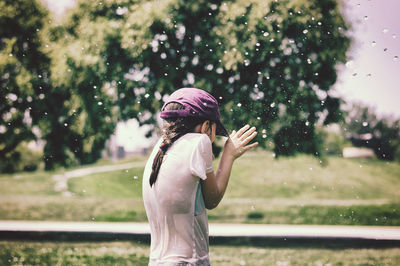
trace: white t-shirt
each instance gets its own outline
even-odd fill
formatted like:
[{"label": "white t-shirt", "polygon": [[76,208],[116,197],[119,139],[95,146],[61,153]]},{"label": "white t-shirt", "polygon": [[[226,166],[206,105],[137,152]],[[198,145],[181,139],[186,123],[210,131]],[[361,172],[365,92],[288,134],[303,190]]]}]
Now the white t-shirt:
[{"label": "white t-shirt", "polygon": [[151,230],[151,244],[149,265],[209,265],[208,246],[208,222],[201,190],[200,178],[204,180],[207,178],[206,174],[213,171],[212,162],[212,145],[208,135],[196,133],[188,133],[174,142],[164,156],[156,182],[150,188],[149,181],[153,160],[158,151],[162,140],[159,140],[147,162],[143,178],[143,199]]}]

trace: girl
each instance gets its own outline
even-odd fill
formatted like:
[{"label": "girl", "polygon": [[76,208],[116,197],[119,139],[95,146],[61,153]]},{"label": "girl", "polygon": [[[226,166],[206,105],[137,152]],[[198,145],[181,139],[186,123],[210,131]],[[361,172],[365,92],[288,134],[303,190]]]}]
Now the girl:
[{"label": "girl", "polygon": [[164,119],[162,135],[149,158],[143,176],[143,199],[151,231],[150,265],[209,265],[208,221],[205,209],[213,209],[219,204],[227,187],[234,160],[250,149],[258,145],[258,143],[248,144],[257,134],[254,127],[245,126],[238,131],[234,131],[226,141],[218,169],[214,174],[212,163],[212,143],[217,135],[228,136],[227,132],[220,121],[220,115],[216,99],[205,91],[194,88],[183,88],[174,92],[162,108],[160,117]]}]

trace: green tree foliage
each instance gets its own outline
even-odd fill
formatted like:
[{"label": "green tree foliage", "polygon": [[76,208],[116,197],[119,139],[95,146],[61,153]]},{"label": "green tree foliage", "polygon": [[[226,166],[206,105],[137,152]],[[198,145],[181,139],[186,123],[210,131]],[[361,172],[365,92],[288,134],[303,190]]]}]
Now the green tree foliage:
[{"label": "green tree foliage", "polygon": [[[35,0],[0,0],[0,89],[1,93],[0,102],[0,161],[14,161],[20,158],[16,150],[17,146],[23,142],[35,139],[34,129],[38,122],[42,117],[43,103],[48,87],[47,79],[48,75],[49,59],[43,51],[41,42],[42,38],[40,34],[43,27],[48,21],[48,15],[46,10]],[[15,171],[13,164],[6,166],[2,171]]]},{"label": "green tree foliage", "polygon": [[[52,61],[35,59],[33,66],[45,65],[46,71],[33,71],[29,63],[20,64],[20,70],[8,71],[7,82],[2,73],[2,88],[10,87],[11,82],[22,84],[14,87],[31,86],[31,96],[16,94],[21,101],[26,101],[38,115],[31,114],[34,124],[38,124],[46,145],[45,150],[46,168],[93,162],[98,158],[105,142],[113,131],[117,121],[137,118],[141,124],[156,124],[157,114],[167,96],[180,87],[191,86],[202,88],[215,95],[221,104],[222,121],[230,128],[237,128],[247,123],[257,126],[261,132],[258,141],[265,145],[268,140],[274,140],[276,155],[291,155],[298,151],[317,154],[319,150],[314,123],[322,116],[325,124],[337,121],[340,116],[340,99],[334,97],[330,90],[336,79],[335,65],[345,60],[350,41],[346,34],[347,26],[339,10],[339,0],[308,1],[302,0],[263,1],[259,0],[213,1],[182,0],[150,1],[122,0],[86,1],[80,0],[74,9],[70,10],[63,21],[48,28],[48,35],[40,42],[36,29],[40,29],[43,22],[34,24],[34,28],[26,31],[30,34],[28,38],[15,29],[10,29],[10,37],[1,37],[2,59],[24,61],[24,56],[7,57],[11,47],[20,47],[18,51],[25,49],[24,40],[35,41],[39,56],[43,49]],[[3,0],[10,9],[18,9],[20,13],[26,15],[26,3],[32,3],[38,10],[42,10],[35,1],[21,1],[19,5]],[[5,26],[9,24],[3,17],[8,17],[19,25],[31,25],[17,21],[28,16],[19,16],[5,10],[2,19]],[[45,18],[45,12],[34,11],[27,17],[41,21]],[[42,99],[40,106],[33,108],[31,98]],[[5,106],[10,106],[17,103],[11,94]],[[4,64],[2,60],[1,66],[16,67],[15,61]],[[48,82],[43,85],[35,84],[35,80]],[[24,113],[23,108],[17,108],[19,116]],[[32,130],[28,129],[25,134],[31,134]]]},{"label": "green tree foliage", "polygon": [[[288,155],[300,152],[318,153],[318,140],[315,136],[314,124],[323,112],[325,125],[336,121],[341,117],[340,108],[340,100],[331,94],[330,89],[337,79],[335,67],[338,63],[345,61],[350,41],[346,34],[347,26],[339,10],[338,2],[333,0],[315,1],[240,1],[184,1],[173,0],[160,2],[154,1],[132,7],[123,29],[122,47],[128,50],[135,62],[132,69],[144,74],[134,83],[134,87],[144,87],[142,94],[136,94],[136,98],[141,100],[140,106],[154,113],[160,106],[160,96],[167,94],[182,86],[193,86],[205,89],[217,97],[222,105],[222,116],[225,124],[232,128],[236,128],[248,123],[252,124],[274,136],[276,155]],[[260,134],[259,141],[264,142],[261,138],[267,134]]]},{"label": "green tree foliage", "polygon": [[361,104],[353,104],[346,113],[346,121],[344,127],[344,134],[355,146],[366,147],[373,149],[375,154],[379,159],[388,160],[400,160],[400,119],[395,119],[388,116],[378,117],[374,109]]},{"label": "green tree foliage", "polygon": [[[336,80],[335,65],[345,60],[345,54],[350,42],[345,34],[347,27],[336,0],[312,1],[216,1],[171,1],[104,1],[100,4],[81,2],[71,14],[66,25],[67,46],[63,45],[69,52],[64,60],[71,70],[71,79],[66,79],[61,75],[60,80],[86,83],[84,93],[93,94],[92,84],[96,83],[99,91],[108,86],[115,90],[114,98],[109,101],[119,107],[119,112],[112,114],[119,119],[137,117],[143,123],[154,123],[155,115],[162,105],[162,98],[183,86],[194,86],[207,90],[217,97],[222,106],[222,116],[228,127],[235,128],[250,123],[274,135],[276,153],[288,155],[297,152],[319,153],[314,125],[321,114],[325,113],[325,123],[336,122],[340,116],[340,100],[328,92]],[[80,84],[72,84],[78,90]],[[260,139],[266,134],[260,134]],[[285,134],[285,140],[280,139]]]},{"label": "green tree foliage", "polygon": [[[55,165],[60,164],[67,166],[71,164],[92,163],[100,157],[106,141],[114,131],[117,119],[119,119],[119,99],[124,98],[125,90],[128,98],[133,91],[124,88],[122,82],[125,74],[131,64],[129,57],[120,45],[121,29],[124,22],[121,16],[115,13],[122,1],[104,1],[100,2],[88,1],[80,1],[75,9],[70,11],[61,25],[52,27],[49,31],[49,37],[52,43],[50,53],[52,58],[51,71],[51,80],[55,93],[59,94],[61,99],[59,113],[54,117],[60,121],[58,131],[54,131],[54,127],[48,127],[49,130],[45,133],[47,142],[45,153],[51,156],[47,161],[52,161],[47,168],[51,168]],[[129,113],[129,117],[136,117],[138,112]]]},{"label": "green tree foliage", "polygon": [[330,89],[336,80],[335,66],[346,59],[345,54],[350,42],[346,34],[347,26],[341,15],[337,0],[311,1],[225,1],[151,1],[107,0],[101,2],[79,1],[77,7],[70,11],[62,26],[52,28],[53,48],[52,80],[54,86],[71,94],[66,104],[70,110],[68,126],[73,133],[73,141],[68,144],[70,150],[81,162],[88,158],[95,160],[101,147],[111,133],[116,121],[137,118],[140,123],[154,124],[165,97],[180,87],[191,86],[202,88],[212,93],[221,102],[223,119],[228,128],[236,128],[250,122],[264,132],[258,138],[264,145],[268,138],[275,141],[275,151],[277,155],[290,155],[299,152],[319,154],[318,138],[315,133],[314,124],[323,112],[325,124],[337,121],[340,116],[340,100],[331,95]]}]

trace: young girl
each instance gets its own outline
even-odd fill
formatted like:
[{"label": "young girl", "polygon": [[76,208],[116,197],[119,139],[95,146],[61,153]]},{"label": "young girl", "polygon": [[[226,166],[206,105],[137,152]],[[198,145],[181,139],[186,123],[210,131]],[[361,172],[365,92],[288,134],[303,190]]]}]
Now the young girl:
[{"label": "young girl", "polygon": [[151,230],[151,245],[149,265],[210,265],[209,257],[208,222],[205,208],[212,209],[218,205],[222,198],[226,189],[234,160],[251,148],[255,147],[258,143],[248,144],[257,134],[256,129],[247,125],[230,135],[225,144],[218,170],[214,173],[212,163],[212,143],[217,135],[228,136],[227,132],[220,121],[220,115],[216,99],[208,93],[202,90],[194,88],[183,88],[174,92],[162,108],[160,117],[164,119],[162,135],[149,158],[145,168],[143,179],[143,199]]}]

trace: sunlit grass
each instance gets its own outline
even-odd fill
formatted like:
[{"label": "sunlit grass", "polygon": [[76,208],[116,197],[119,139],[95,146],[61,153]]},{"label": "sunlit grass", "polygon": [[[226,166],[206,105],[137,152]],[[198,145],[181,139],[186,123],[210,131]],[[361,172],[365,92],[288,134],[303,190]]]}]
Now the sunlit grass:
[{"label": "sunlit grass", "polygon": [[132,169],[120,170],[116,171],[93,174],[78,178],[71,178],[68,182],[68,187],[70,192],[77,196],[92,197],[102,197],[125,198],[141,198],[142,180],[143,168],[134,168]]},{"label": "sunlit grass", "polygon": [[[72,242],[30,242],[8,241],[0,241],[0,265],[46,265],[147,265],[148,261],[149,246],[146,244],[141,244],[133,242],[98,242],[94,243],[80,242],[76,243]],[[323,248],[302,248],[296,247],[290,248],[270,248],[266,247],[232,246],[227,246],[211,245],[210,252],[211,265],[216,265],[220,266],[229,265],[400,265],[400,248],[380,249],[345,249],[337,248],[333,249]]]},{"label": "sunlit grass", "polygon": [[329,157],[326,163],[315,157],[303,155],[288,158],[282,157],[277,160],[273,158],[271,153],[258,151],[246,154],[237,160],[234,166],[226,196],[230,198],[247,198],[250,194],[252,198],[267,198],[274,199],[278,198],[315,199],[338,199],[342,200],[369,199],[388,199],[394,201],[400,201],[399,189],[400,185],[400,165],[396,163],[387,163],[382,161],[363,159],[346,159],[334,157]]},{"label": "sunlit grass", "polygon": [[[274,159],[270,152],[256,151],[244,155],[236,161],[225,197],[216,209],[208,212],[210,222],[241,223],[303,224],[386,225],[400,225],[400,165],[376,160],[356,159],[348,159],[329,157],[326,163],[321,163],[319,159],[311,156],[301,155],[294,157]],[[139,167],[93,174],[69,179],[67,183],[67,191],[55,191],[53,175],[63,173],[66,171],[25,173],[10,175],[0,175],[0,219],[35,220],[95,221],[147,221],[141,195],[142,179],[145,157],[138,157],[133,161],[124,161],[124,163],[133,163]],[[219,160],[215,160],[215,169]]]}]

